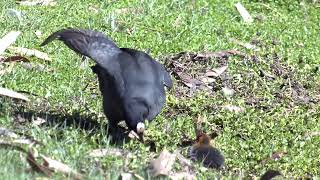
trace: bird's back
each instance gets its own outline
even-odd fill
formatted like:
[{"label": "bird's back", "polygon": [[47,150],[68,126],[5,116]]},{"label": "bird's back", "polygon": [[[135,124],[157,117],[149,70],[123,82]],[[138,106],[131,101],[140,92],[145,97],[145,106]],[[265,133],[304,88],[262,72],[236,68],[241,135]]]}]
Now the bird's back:
[{"label": "bird's back", "polygon": [[126,98],[137,98],[143,100],[147,102],[146,104],[150,105],[149,114],[147,119],[151,120],[160,112],[164,104],[165,100],[165,96],[164,85],[162,81],[161,72],[161,67],[159,63],[151,58],[149,55],[143,52],[127,48],[120,48],[130,56],[129,58],[127,55],[120,55],[119,61],[122,72],[122,76],[124,77],[125,91]]}]

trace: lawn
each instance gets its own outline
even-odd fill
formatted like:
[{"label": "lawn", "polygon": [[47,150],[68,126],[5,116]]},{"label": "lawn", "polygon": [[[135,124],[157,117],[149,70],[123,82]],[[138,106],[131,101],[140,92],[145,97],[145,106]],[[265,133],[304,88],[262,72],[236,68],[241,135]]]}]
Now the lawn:
[{"label": "lawn", "polygon": [[[320,176],[320,62],[320,38],[319,34],[320,4],[311,0],[297,1],[245,0],[241,2],[250,13],[254,20],[251,24],[245,23],[234,5],[237,1],[204,1],[158,1],[151,0],[111,1],[87,0],[58,0],[54,6],[39,5],[31,6],[19,5],[14,0],[0,1],[0,37],[13,30],[22,32],[13,46],[35,49],[48,53],[51,58],[50,63],[34,57],[28,57],[29,63],[0,63],[0,70],[7,70],[0,74],[0,87],[26,93],[31,101],[27,103],[0,96],[0,126],[11,130],[22,137],[28,136],[44,144],[35,146],[40,153],[66,164],[83,175],[87,179],[116,179],[124,172],[131,172],[147,179],[152,178],[147,169],[151,159],[156,158],[164,148],[172,152],[181,148],[183,156],[195,138],[193,126],[194,120],[199,117],[202,121],[203,130],[213,137],[212,144],[224,154],[226,160],[225,169],[221,171],[203,168],[200,163],[194,163],[192,171],[198,179],[227,178],[252,178],[259,177],[268,170],[278,170],[285,178],[315,178]],[[112,39],[121,47],[128,47],[145,51],[149,48],[151,56],[163,63],[170,72],[174,81],[174,88],[167,92],[167,102],[161,114],[147,126],[145,145],[133,139],[121,145],[110,144],[105,129],[107,122],[102,109],[102,99],[99,91],[97,78],[90,68],[93,62],[83,63],[81,58],[60,42],[55,42],[44,47],[39,46],[45,38],[53,32],[67,27],[87,28],[102,31]],[[33,179],[44,175],[27,171],[29,165],[18,152],[5,148],[0,148],[0,174],[5,179]],[[96,148],[123,148],[133,155],[129,157],[117,156],[92,157],[87,154]],[[208,77],[206,82],[203,78],[205,73],[221,67],[228,68],[218,76]],[[185,168],[177,161],[172,171],[179,172]],[[222,52],[223,56],[211,55],[208,59],[209,52]],[[66,177],[58,173],[51,178],[59,179]],[[43,118],[46,122],[40,125],[34,123]],[[2,55],[9,56],[14,54],[7,51]]]}]

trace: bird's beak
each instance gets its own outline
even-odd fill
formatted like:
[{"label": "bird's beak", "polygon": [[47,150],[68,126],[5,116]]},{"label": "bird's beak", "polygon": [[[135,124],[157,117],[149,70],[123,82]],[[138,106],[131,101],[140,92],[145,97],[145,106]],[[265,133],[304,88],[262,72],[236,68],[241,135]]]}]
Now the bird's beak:
[{"label": "bird's beak", "polygon": [[136,131],[138,134],[143,134],[145,130],[145,124],[141,122],[140,122],[137,124]]},{"label": "bird's beak", "polygon": [[136,132],[138,133],[139,139],[143,142],[144,142],[144,138],[145,124],[141,122],[140,121],[137,125]]}]

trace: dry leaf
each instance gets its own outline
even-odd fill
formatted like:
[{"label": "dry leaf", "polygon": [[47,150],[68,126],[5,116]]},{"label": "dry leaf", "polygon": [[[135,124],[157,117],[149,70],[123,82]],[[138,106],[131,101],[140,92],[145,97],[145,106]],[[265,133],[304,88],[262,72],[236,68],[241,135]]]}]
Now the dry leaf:
[{"label": "dry leaf", "polygon": [[5,128],[4,127],[0,127],[0,136],[3,136],[11,138],[18,138],[18,135],[13,132],[12,131]]},{"label": "dry leaf", "polygon": [[20,146],[15,144],[15,143],[4,141],[0,141],[0,147],[10,149],[8,148],[27,154],[27,155],[26,159],[28,163],[34,171],[41,173],[47,176],[49,176],[51,175],[51,171],[45,167],[40,164],[38,164],[33,153],[31,149],[32,149],[32,145],[30,146],[29,151],[27,151],[23,148]]},{"label": "dry leaf", "polygon": [[282,158],[283,156],[287,155],[287,152],[274,152],[270,158],[272,160],[278,160]]},{"label": "dry leaf", "polygon": [[304,138],[309,137],[320,136],[320,131],[317,131],[313,132],[306,132],[304,136],[306,137]]},{"label": "dry leaf", "polygon": [[176,155],[171,153],[165,149],[160,153],[160,154],[158,158],[150,162],[150,171],[153,176],[164,175],[168,175],[171,173],[172,167],[175,161],[176,157]]},{"label": "dry leaf", "polygon": [[57,172],[58,172],[62,173],[66,175],[70,175],[76,179],[82,179],[82,175],[77,172],[71,168],[67,165],[63,163],[56,160],[54,160],[48,157],[41,155],[39,156],[42,157],[44,161],[44,166],[53,170]]},{"label": "dry leaf", "polygon": [[55,3],[58,3],[53,0],[23,0],[16,2],[21,5],[30,6],[40,5],[45,6],[53,6],[57,4]]},{"label": "dry leaf", "polygon": [[253,19],[249,13],[240,2],[239,2],[235,4],[235,6],[242,17],[245,23],[252,23],[253,21]]},{"label": "dry leaf", "polygon": [[117,148],[108,148],[104,149],[98,149],[92,150],[89,154],[89,156],[93,157],[97,157],[112,156],[116,156],[116,157],[120,156],[124,157],[122,156],[131,156],[131,153],[130,152],[123,149]]},{"label": "dry leaf", "polygon": [[226,97],[230,97],[234,95],[235,91],[232,89],[227,87],[223,87],[222,90],[223,95]]},{"label": "dry leaf", "polygon": [[18,56],[20,55],[16,56],[11,56],[4,59],[3,62],[22,62],[20,61],[25,62],[30,62],[28,59],[22,56]]},{"label": "dry leaf", "polygon": [[29,101],[29,99],[25,96],[21,94],[11,90],[3,88],[0,87],[0,95],[7,96],[13,98],[20,99],[25,101]]},{"label": "dry leaf", "polygon": [[168,177],[170,177],[170,179],[175,180],[195,180],[197,179],[195,175],[196,174],[192,174],[187,172],[177,172],[179,173],[174,173]]},{"label": "dry leaf", "polygon": [[221,75],[226,70],[228,66],[224,66],[214,69],[211,71],[206,72],[206,74],[205,75],[209,77],[214,76],[212,77],[217,77]]},{"label": "dry leaf", "polygon": [[30,166],[31,166],[32,170],[37,171],[35,172],[41,173],[49,177],[50,176],[52,175],[52,170],[51,170],[47,167],[38,163],[35,158],[33,151],[32,153],[32,148],[30,147],[28,152],[27,153],[27,161]]},{"label": "dry leaf", "polygon": [[39,39],[41,37],[42,33],[40,30],[36,30],[35,33],[35,34]]},{"label": "dry leaf", "polygon": [[46,121],[46,120],[42,118],[38,117],[37,116],[36,120],[35,120],[31,123],[36,126],[39,126],[47,122]]},{"label": "dry leaf", "polygon": [[34,56],[40,59],[47,60],[45,61],[49,61],[52,59],[50,58],[49,58],[48,54],[45,53],[38,50],[33,49],[29,49],[20,47],[8,47],[9,51],[20,54],[21,55],[30,56]]},{"label": "dry leaf", "polygon": [[132,180],[133,179],[133,175],[130,173],[121,173],[121,180]]},{"label": "dry leaf", "polygon": [[20,34],[22,32],[18,31],[12,31],[7,34],[1,39],[0,40],[0,55],[14,42],[15,42],[17,38]]},{"label": "dry leaf", "polygon": [[247,49],[253,50],[256,51],[260,51],[260,49],[256,46],[252,44],[248,43],[245,43],[233,38],[230,38],[229,40],[234,43],[241,46],[246,48]]},{"label": "dry leaf", "polygon": [[224,108],[225,109],[235,113],[239,113],[244,112],[244,109],[238,106],[230,105],[225,105]]}]

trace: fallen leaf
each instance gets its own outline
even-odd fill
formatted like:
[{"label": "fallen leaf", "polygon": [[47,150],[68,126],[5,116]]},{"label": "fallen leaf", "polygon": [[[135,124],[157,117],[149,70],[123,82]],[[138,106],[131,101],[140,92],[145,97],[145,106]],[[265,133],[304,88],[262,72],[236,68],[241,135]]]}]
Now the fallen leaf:
[{"label": "fallen leaf", "polygon": [[40,155],[40,156],[44,161],[44,166],[57,172],[59,172],[69,176],[70,174],[73,178],[78,179],[82,179],[82,175],[77,172],[71,168],[67,165],[63,163],[58,161],[45,156],[44,155]]},{"label": "fallen leaf", "polygon": [[17,1],[18,4],[28,6],[42,5],[43,6],[52,6],[56,5],[57,1],[56,3],[55,0],[20,0],[22,1]]},{"label": "fallen leaf", "polygon": [[9,149],[16,150],[18,151],[27,154],[26,159],[28,163],[34,171],[41,173],[47,176],[49,176],[51,175],[51,171],[45,167],[38,163],[37,162],[33,153],[31,149],[32,149],[32,144],[29,148],[29,151],[27,151],[19,145],[16,144],[11,142],[5,141],[0,140],[0,147],[3,148]]},{"label": "fallen leaf", "polygon": [[313,132],[306,132],[304,136],[306,137],[304,138],[309,137],[320,136],[320,131],[317,131]]},{"label": "fallen leaf", "polygon": [[165,149],[160,153],[160,154],[158,158],[150,162],[150,171],[153,176],[164,175],[168,175],[171,173],[172,167],[175,161],[176,157],[176,155],[171,153]]},{"label": "fallen leaf", "polygon": [[223,95],[226,97],[230,97],[234,95],[235,91],[232,89],[227,87],[223,87],[222,90]]},{"label": "fallen leaf", "polygon": [[253,21],[253,19],[249,13],[240,2],[239,2],[235,4],[235,6],[243,19],[245,23],[252,23]]},{"label": "fallen leaf", "polygon": [[45,175],[49,177],[50,176],[52,175],[52,170],[51,170],[46,166],[39,164],[36,160],[33,152],[31,147],[30,147],[28,152],[27,153],[27,161],[30,166],[31,166],[32,170],[36,171],[37,172]]},{"label": "fallen leaf", "polygon": [[178,75],[182,82],[182,83],[186,85],[187,87],[192,88],[198,85],[202,84],[202,82],[197,79],[196,79],[189,75],[185,73],[181,72],[177,72],[176,74]]},{"label": "fallen leaf", "polygon": [[117,148],[106,148],[104,149],[97,149],[90,151],[89,156],[93,157],[97,157],[112,156],[118,157],[120,156],[124,157],[122,156],[128,156],[126,157],[133,155],[130,152],[123,149]]},{"label": "fallen leaf", "polygon": [[216,77],[220,76],[223,72],[225,72],[228,67],[229,66],[224,66],[217,68],[210,70],[212,71],[208,71],[204,74],[208,77],[213,77],[211,76]]},{"label": "fallen leaf", "polygon": [[224,108],[225,109],[235,113],[239,113],[244,112],[244,108],[238,107],[240,106],[229,105],[225,105]]},{"label": "fallen leaf", "polygon": [[42,118],[38,117],[37,116],[36,120],[32,121],[32,124],[36,126],[39,126],[47,122],[46,121],[46,120]]},{"label": "fallen leaf", "polygon": [[38,50],[33,49],[29,49],[20,47],[8,47],[9,51],[20,54],[21,55],[30,56],[34,56],[40,59],[47,60],[45,61],[49,61],[52,59],[50,58],[49,58],[48,54],[45,53]]},{"label": "fallen leaf", "polygon": [[11,56],[4,59],[3,62],[22,62],[20,61],[25,62],[30,62],[28,59],[22,56],[16,55],[18,56]]},{"label": "fallen leaf", "polygon": [[10,130],[3,127],[0,127],[0,136],[2,136],[12,138],[18,138],[18,135],[13,132]]},{"label": "fallen leaf", "polygon": [[130,173],[121,173],[121,180],[132,180],[133,179],[133,175]]},{"label": "fallen leaf", "polygon": [[36,29],[35,34],[37,37],[38,38],[40,38],[42,34],[43,33],[39,30],[37,30]]},{"label": "fallen leaf", "polygon": [[174,173],[169,176],[171,178],[169,179],[176,180],[195,180],[197,179],[195,175],[196,174],[192,174],[187,172],[177,172],[179,173]]},{"label": "fallen leaf", "polygon": [[282,158],[283,156],[287,155],[287,152],[283,152],[279,151],[281,152],[274,152],[270,158],[272,160],[278,160]]},{"label": "fallen leaf", "polygon": [[228,39],[232,42],[245,48],[248,49],[255,51],[260,51],[260,47],[259,49],[258,47],[254,45],[249,43],[245,43],[233,38]]},{"label": "fallen leaf", "polygon": [[13,98],[20,99],[25,101],[29,101],[29,99],[25,96],[21,94],[11,90],[3,88],[0,87],[0,95],[1,95]]},{"label": "fallen leaf", "polygon": [[17,38],[21,33],[20,31],[12,31],[7,34],[1,39],[0,40],[0,55],[14,42],[15,42]]}]

